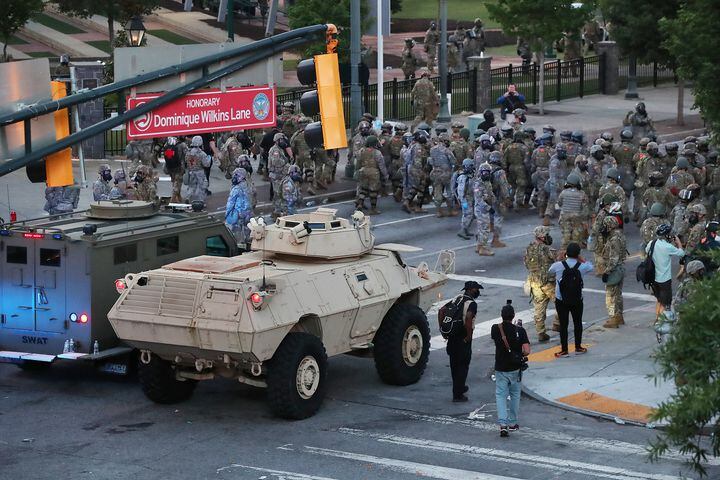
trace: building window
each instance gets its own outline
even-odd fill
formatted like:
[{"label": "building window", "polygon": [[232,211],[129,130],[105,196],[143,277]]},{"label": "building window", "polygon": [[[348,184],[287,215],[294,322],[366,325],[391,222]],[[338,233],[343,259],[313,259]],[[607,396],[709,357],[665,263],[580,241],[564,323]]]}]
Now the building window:
[{"label": "building window", "polygon": [[170,237],[159,238],[156,243],[156,248],[157,256],[162,256],[177,253],[179,250],[179,236],[172,236]]},{"label": "building window", "polygon": [[114,258],[114,264],[116,265],[131,262],[135,262],[137,259],[137,245],[132,244],[115,247],[113,252]]},{"label": "building window", "polygon": [[48,249],[40,248],[40,265],[44,266],[61,267],[61,251],[58,249]]},{"label": "building window", "polygon": [[6,254],[6,262],[16,264],[27,264],[27,248],[18,246],[8,246]]}]

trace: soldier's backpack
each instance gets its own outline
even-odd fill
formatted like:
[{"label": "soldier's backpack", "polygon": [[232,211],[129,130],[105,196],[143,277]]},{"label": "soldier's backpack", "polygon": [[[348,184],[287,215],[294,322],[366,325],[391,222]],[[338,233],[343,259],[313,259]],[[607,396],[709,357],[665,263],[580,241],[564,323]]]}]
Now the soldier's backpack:
[{"label": "soldier's backpack", "polygon": [[560,292],[563,304],[570,306],[578,306],[582,301],[582,291],[584,284],[581,272],[579,271],[580,263],[578,260],[573,267],[569,267],[566,261],[562,262],[564,268],[559,285]]},{"label": "soldier's backpack", "polygon": [[653,256],[655,245],[658,240],[654,240],[651,244],[650,249],[646,257],[636,268],[636,280],[644,285],[642,286],[646,288],[655,282],[655,264],[653,260]]},{"label": "soldier's backpack", "polygon": [[166,167],[169,170],[176,170],[180,168],[180,158],[178,149],[177,145],[166,145],[163,151],[163,157],[165,161]]},{"label": "soldier's backpack", "polygon": [[470,300],[472,298],[464,294],[459,295],[449,302],[442,306],[438,312],[439,330],[444,339],[464,337],[466,333],[464,315],[464,305],[466,300]]}]

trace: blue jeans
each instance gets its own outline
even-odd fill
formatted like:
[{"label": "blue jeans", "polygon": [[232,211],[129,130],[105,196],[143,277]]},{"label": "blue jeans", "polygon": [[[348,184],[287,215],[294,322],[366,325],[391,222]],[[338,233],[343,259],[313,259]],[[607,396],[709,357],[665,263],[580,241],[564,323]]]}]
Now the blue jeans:
[{"label": "blue jeans", "polygon": [[[498,422],[501,426],[511,426],[517,424],[521,390],[520,379],[520,370],[509,372],[495,371],[496,383],[496,398]],[[508,396],[510,396],[509,407],[508,412]]]}]

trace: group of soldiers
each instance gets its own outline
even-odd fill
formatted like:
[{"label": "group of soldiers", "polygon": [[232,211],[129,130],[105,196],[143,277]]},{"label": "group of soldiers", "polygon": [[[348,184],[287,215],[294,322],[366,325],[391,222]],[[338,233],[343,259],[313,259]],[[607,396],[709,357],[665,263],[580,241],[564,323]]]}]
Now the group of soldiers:
[{"label": "group of soldiers", "polygon": [[[463,66],[467,68],[468,58],[472,56],[479,56],[485,49],[486,43],[482,20],[476,17],[471,29],[463,29],[459,22],[455,31],[448,36],[447,43],[447,64],[450,72],[454,72]],[[401,67],[406,79],[415,78],[416,72],[424,63],[430,73],[434,73],[438,58],[438,47],[440,43],[440,33],[434,20],[426,31],[423,41],[423,47],[426,57],[424,62],[413,50],[416,44],[415,40],[411,38],[406,38],[404,47],[401,56]]]}]

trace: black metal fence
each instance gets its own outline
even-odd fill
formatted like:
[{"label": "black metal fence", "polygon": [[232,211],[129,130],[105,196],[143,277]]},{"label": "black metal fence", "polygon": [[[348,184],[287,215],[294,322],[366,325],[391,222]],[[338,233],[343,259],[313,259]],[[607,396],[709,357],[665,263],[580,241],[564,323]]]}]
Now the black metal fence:
[{"label": "black metal fence", "polygon": [[[639,87],[646,86],[657,86],[658,84],[671,81],[675,83],[678,81],[674,71],[670,68],[661,66],[656,63],[651,64],[636,64],[636,72],[637,84]],[[627,87],[629,68],[629,63],[628,58],[621,58],[619,64],[619,88],[623,89]]]}]

